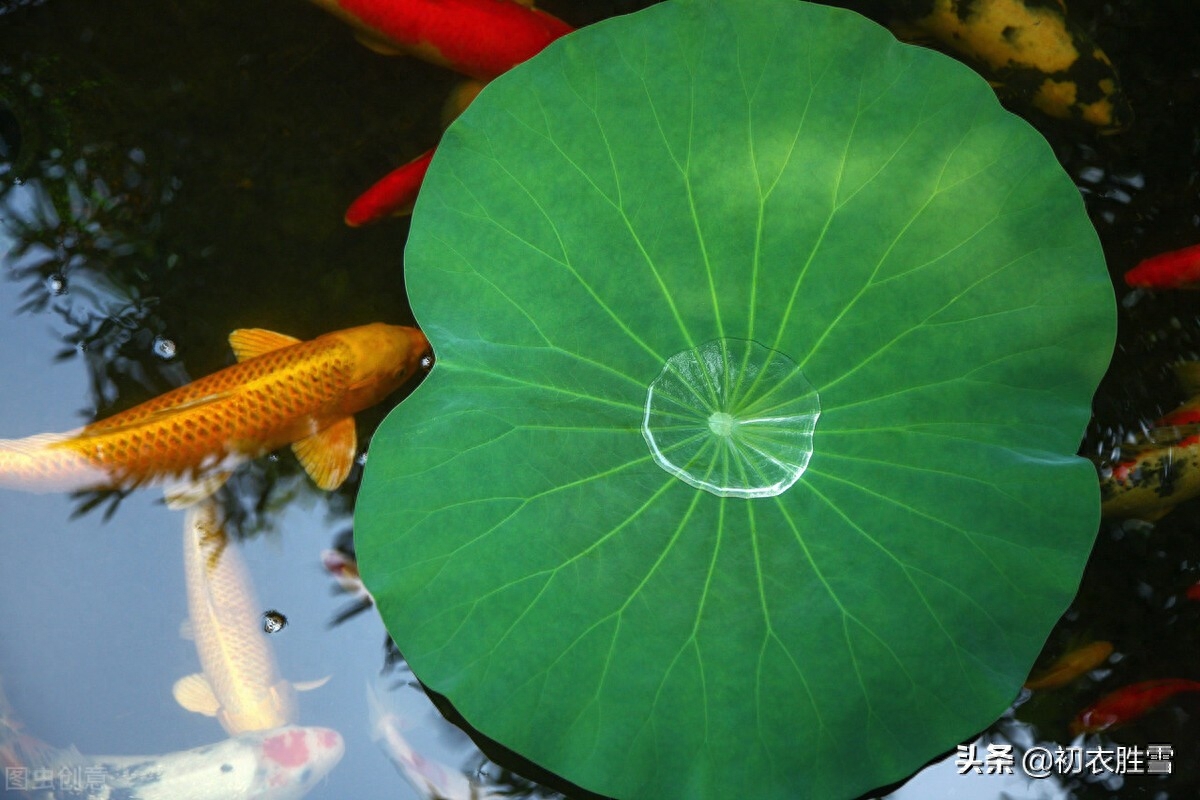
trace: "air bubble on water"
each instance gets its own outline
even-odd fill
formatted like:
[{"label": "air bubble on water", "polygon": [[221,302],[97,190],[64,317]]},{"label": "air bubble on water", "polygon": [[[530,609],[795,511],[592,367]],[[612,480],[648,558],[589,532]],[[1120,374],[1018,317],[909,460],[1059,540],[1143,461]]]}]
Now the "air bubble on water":
[{"label": "air bubble on water", "polygon": [[45,283],[47,290],[51,295],[58,296],[65,294],[67,290],[67,282],[64,276],[58,273],[54,273],[46,278]]},{"label": "air bubble on water", "polygon": [[272,634],[278,632],[287,626],[288,622],[286,616],[277,610],[272,609],[267,611],[263,614],[263,629],[265,633]]},{"label": "air bubble on water", "polygon": [[176,354],[176,346],[173,340],[160,335],[155,337],[153,344],[153,352],[161,358],[166,359],[173,358]]},{"label": "air bubble on water", "polygon": [[793,486],[806,469],[812,454],[813,433],[821,410],[817,393],[790,356],[749,340],[718,339],[671,356],[647,392],[642,429],[643,436],[657,465],[687,484],[722,497],[760,498],[779,495]]}]

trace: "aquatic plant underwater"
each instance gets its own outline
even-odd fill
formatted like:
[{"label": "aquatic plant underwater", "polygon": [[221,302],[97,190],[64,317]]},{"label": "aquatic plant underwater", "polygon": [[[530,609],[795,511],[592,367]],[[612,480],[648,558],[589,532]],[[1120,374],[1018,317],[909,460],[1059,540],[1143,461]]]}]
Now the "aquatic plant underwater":
[{"label": "aquatic plant underwater", "polygon": [[574,33],[494,82],[446,133],[420,192],[404,262],[412,307],[438,358],[431,375],[378,429],[357,505],[355,534],[363,577],[413,672],[485,734],[585,788],[617,797],[850,797],[899,779],[989,724],[1007,708],[1077,586],[1097,528],[1098,492],[1093,465],[1075,455],[1116,332],[1113,296],[1099,244],[1076,190],[1038,133],[1001,108],[981,78],[940,54],[904,45],[856,14],[802,2],[673,1]]}]

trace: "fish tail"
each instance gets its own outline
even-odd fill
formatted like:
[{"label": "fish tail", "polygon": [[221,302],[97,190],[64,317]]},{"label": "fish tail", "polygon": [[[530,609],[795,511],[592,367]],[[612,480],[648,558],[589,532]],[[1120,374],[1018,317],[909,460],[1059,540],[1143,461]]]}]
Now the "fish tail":
[{"label": "fish tail", "polygon": [[105,470],[99,468],[76,448],[62,446],[77,437],[73,434],[42,434],[19,439],[0,439],[0,487],[36,492],[73,491],[106,486],[111,482]]},{"label": "fish tail", "polygon": [[10,781],[14,775],[26,775],[32,770],[54,769],[80,759],[75,749],[61,750],[21,731],[21,724],[16,718],[0,684],[0,763]]}]

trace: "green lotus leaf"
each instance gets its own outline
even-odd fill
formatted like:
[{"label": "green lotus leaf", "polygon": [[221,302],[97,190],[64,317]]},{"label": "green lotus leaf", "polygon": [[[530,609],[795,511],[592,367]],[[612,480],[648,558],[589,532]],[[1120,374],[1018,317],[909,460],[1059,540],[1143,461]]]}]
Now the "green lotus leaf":
[{"label": "green lotus leaf", "polygon": [[446,134],[421,192],[405,257],[411,304],[437,355],[433,373],[379,428],[357,507],[356,534],[364,579],[414,672],[484,733],[584,787],[619,798],[844,798],[899,779],[995,720],[1011,702],[1052,626],[1074,594],[1099,521],[1096,473],[1075,453],[1114,340],[1114,301],[1099,245],[1075,189],[1043,139],[1000,107],[985,82],[945,56],[896,42],[886,31],[850,12],[787,0],[674,0],[579,31],[493,83]]}]

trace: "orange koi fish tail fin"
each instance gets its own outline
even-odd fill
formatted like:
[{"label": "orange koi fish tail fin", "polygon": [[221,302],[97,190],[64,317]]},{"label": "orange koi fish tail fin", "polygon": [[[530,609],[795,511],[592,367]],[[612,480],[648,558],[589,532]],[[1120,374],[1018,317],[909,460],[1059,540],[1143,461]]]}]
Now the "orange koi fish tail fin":
[{"label": "orange koi fish tail fin", "polygon": [[78,449],[65,445],[77,436],[72,434],[42,434],[20,439],[0,440],[0,487],[36,492],[74,491],[92,488],[104,488],[112,483],[111,478],[103,468],[98,467]]}]

